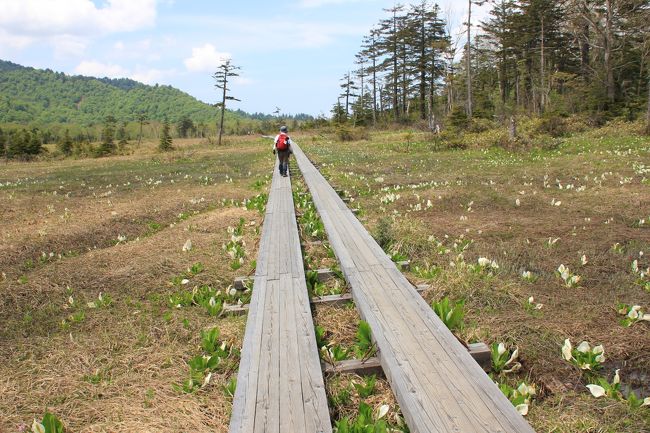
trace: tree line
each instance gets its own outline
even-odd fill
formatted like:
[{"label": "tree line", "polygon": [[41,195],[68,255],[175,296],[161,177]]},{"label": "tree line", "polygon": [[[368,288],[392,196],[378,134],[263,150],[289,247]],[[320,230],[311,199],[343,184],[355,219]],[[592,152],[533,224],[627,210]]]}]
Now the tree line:
[{"label": "tree line", "polygon": [[385,9],[386,15],[366,35],[354,60],[354,67],[342,77],[340,93],[332,111],[334,121],[363,125],[392,122],[426,121],[432,129],[442,118],[463,117],[469,122],[474,118],[507,119],[514,115],[557,116],[584,114],[597,122],[612,116],[623,116],[634,119],[645,114],[650,125],[650,0],[490,0],[491,13],[483,22],[472,22],[472,7],[487,2],[483,0],[466,0],[467,20],[462,34],[452,34],[449,16],[445,17],[439,6],[429,0],[421,0],[416,4]]}]

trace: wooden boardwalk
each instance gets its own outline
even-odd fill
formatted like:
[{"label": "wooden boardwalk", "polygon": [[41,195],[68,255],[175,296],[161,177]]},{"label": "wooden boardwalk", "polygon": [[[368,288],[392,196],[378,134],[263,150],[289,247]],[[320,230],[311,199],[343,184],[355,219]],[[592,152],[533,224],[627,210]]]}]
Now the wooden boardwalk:
[{"label": "wooden boardwalk", "polygon": [[276,163],[265,217],[257,262],[252,298],[248,315],[229,431],[233,433],[286,433],[290,432],[328,433],[332,431],[326,396],[315,338],[292,195],[290,178],[279,176]]},{"label": "wooden boardwalk", "polygon": [[297,145],[293,145],[294,154],[321,218],[361,316],[370,324],[379,352],[379,359],[412,433],[444,432],[465,433],[481,432],[486,433],[530,433],[534,431],[441,321],[370,235]]}]

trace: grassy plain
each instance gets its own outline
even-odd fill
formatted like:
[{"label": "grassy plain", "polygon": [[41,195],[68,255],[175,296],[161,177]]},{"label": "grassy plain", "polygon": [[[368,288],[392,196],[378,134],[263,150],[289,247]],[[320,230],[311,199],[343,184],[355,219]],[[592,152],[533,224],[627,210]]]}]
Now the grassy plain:
[{"label": "grassy plain", "polygon": [[[515,386],[521,379],[536,386],[537,392],[527,417],[536,430],[542,432],[650,432],[650,412],[647,407],[631,409],[626,402],[604,397],[594,399],[585,386],[595,381],[562,358],[561,348],[568,337],[575,348],[582,340],[605,347],[605,362],[598,374],[611,382],[618,368],[624,393],[634,391],[638,397],[650,397],[650,322],[639,322],[629,327],[622,326],[617,304],[641,305],[644,312],[650,310],[649,278],[632,269],[635,260],[640,271],[649,267],[650,231],[650,139],[635,134],[633,125],[618,124],[566,138],[551,149],[513,152],[497,148],[470,148],[466,150],[432,151],[431,136],[414,132],[371,134],[371,139],[341,144],[327,136],[316,135],[303,139],[303,148],[333,185],[355,199],[352,206],[360,208],[363,222],[377,238],[388,240],[395,252],[412,260],[410,280],[431,284],[424,297],[430,301],[447,296],[454,300],[465,299],[466,325],[461,335],[466,341],[503,342],[510,348],[518,347],[522,370],[498,379]],[[576,287],[567,287],[556,271],[561,263],[581,278]],[[475,271],[480,256],[496,263],[499,268],[493,272]],[[528,270],[533,278],[526,280],[521,275]]]},{"label": "grassy plain", "polygon": [[[11,163],[0,166],[1,234],[0,264],[0,431],[13,432],[49,410],[62,419],[71,432],[163,431],[168,432],[226,432],[231,403],[222,389],[235,372],[232,368],[215,373],[208,384],[190,395],[172,388],[187,378],[189,360],[200,353],[200,331],[218,325],[223,340],[240,347],[246,317],[211,317],[203,308],[170,306],[169,296],[204,284],[226,291],[235,276],[251,273],[261,215],[229,203],[252,197],[265,189],[272,162],[267,141],[239,137],[220,149],[190,141],[176,142],[177,150],[160,155],[150,142],[130,155],[98,159],[45,160],[29,163]],[[514,384],[524,379],[538,388],[527,418],[538,432],[650,432],[650,408],[631,409],[626,402],[588,394],[585,374],[561,358],[561,346],[567,337],[576,345],[583,340],[604,345],[606,360],[599,374],[610,380],[618,368],[622,383],[641,397],[650,396],[650,321],[622,327],[616,304],[640,305],[650,311],[650,292],[642,287],[648,280],[631,270],[634,259],[642,271],[650,265],[650,139],[636,135],[628,125],[615,125],[566,138],[559,147],[515,153],[498,148],[435,150],[428,135],[416,132],[375,132],[366,140],[342,143],[330,134],[307,133],[294,137],[336,187],[346,190],[369,230],[413,262],[408,278],[432,285],[425,295],[429,301],[447,297],[466,300],[466,324],[460,336],[469,341],[502,342],[519,347],[522,371],[499,379]],[[332,343],[354,344],[358,314],[348,307],[319,306],[314,309],[315,323],[326,328]],[[232,259],[221,249],[243,217],[246,256],[242,269],[232,270]],[[305,251],[310,269],[332,265],[325,247],[312,244]],[[327,378],[330,401],[361,378],[346,376]],[[380,380],[368,403],[395,405],[386,382]],[[492,275],[469,270],[481,256],[499,263]],[[561,263],[582,279],[569,289],[555,272]],[[353,395],[346,403],[333,405],[335,418],[353,413],[360,399]],[[113,302],[92,309],[100,293]],[[191,274],[187,269],[200,262],[205,270]],[[529,296],[543,305],[538,311],[528,305]],[[181,249],[189,238],[193,242],[190,252]],[[521,279],[524,271],[531,271],[533,280]]]}]

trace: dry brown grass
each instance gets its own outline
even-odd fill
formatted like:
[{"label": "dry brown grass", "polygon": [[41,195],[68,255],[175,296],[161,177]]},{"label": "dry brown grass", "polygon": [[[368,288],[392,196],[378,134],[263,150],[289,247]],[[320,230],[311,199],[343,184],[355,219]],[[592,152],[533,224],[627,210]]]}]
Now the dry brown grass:
[{"label": "dry brown grass", "polygon": [[[43,161],[30,164],[9,164],[1,176],[3,182],[29,176],[32,184],[0,189],[3,202],[3,238],[1,266],[6,278],[0,282],[0,378],[0,431],[15,432],[20,424],[29,424],[48,410],[60,417],[70,432],[227,431],[230,403],[221,389],[235,372],[231,371],[213,375],[210,385],[191,395],[174,391],[171,384],[182,382],[188,376],[187,360],[200,353],[199,330],[215,326],[220,327],[222,339],[241,347],[246,317],[210,317],[201,307],[169,308],[167,295],[180,289],[169,282],[195,263],[202,262],[206,270],[191,279],[189,286],[206,284],[225,289],[237,274],[247,272],[256,253],[256,235],[252,226],[246,229],[248,261],[240,271],[233,271],[221,245],[231,238],[226,227],[235,226],[240,218],[260,224],[262,218],[257,212],[221,205],[221,199],[242,199],[258,193],[249,187],[256,178],[267,174],[264,164],[257,164],[262,146],[247,140],[240,148],[211,149],[186,143],[193,155],[182,149],[165,156],[144,148],[133,155],[94,160]],[[134,182],[135,177],[159,176],[161,164],[166,173],[178,173],[158,185]],[[101,293],[112,297],[112,306],[93,309],[85,307]],[[75,253],[40,263],[40,251],[62,253],[71,250]],[[63,327],[60,322],[81,309],[86,318]],[[216,181],[203,184],[196,180],[203,168]],[[193,249],[184,253],[181,248],[187,239],[192,239]],[[85,186],[75,179],[80,170],[85,174]],[[127,241],[115,245],[118,235],[127,236]],[[63,191],[51,194],[65,178]],[[63,208],[67,206],[69,217],[61,219]],[[225,173],[233,177],[233,183],[225,183]],[[183,180],[188,171],[194,181]],[[132,185],[124,186],[125,173]],[[71,293],[75,307],[67,302]],[[123,167],[112,172],[111,165]],[[190,164],[198,159],[203,165]],[[112,194],[97,198],[109,190]],[[205,201],[189,202],[204,197]]]},{"label": "dry brown grass", "polygon": [[[268,174],[271,161],[266,142],[246,137],[233,146],[216,149],[191,141],[176,142],[177,151],[161,156],[151,141],[132,154],[108,158],[14,163],[3,166],[0,182],[25,180],[17,185],[0,187],[2,230],[0,269],[7,276],[0,283],[0,431],[12,432],[49,410],[59,416],[72,432],[227,431],[230,403],[221,390],[235,371],[213,375],[210,385],[194,394],[176,393],[171,385],[187,378],[187,361],[199,353],[199,330],[217,325],[225,339],[240,347],[246,317],[211,318],[200,307],[169,308],[166,296],[180,289],[169,282],[197,261],[205,264],[205,271],[192,278],[190,285],[208,284],[225,289],[236,275],[248,274],[250,265],[233,272],[221,247],[239,218],[261,222],[258,213],[221,205],[221,199],[242,199],[256,194],[251,182]],[[379,218],[397,210],[394,238],[415,264],[437,264],[444,269],[425,296],[428,301],[445,296],[467,300],[466,340],[505,341],[519,346],[524,369],[520,376],[536,383],[541,391],[528,418],[537,431],[580,432],[650,432],[647,410],[630,410],[624,403],[594,398],[585,392],[583,376],[559,357],[563,338],[603,343],[608,360],[602,374],[609,376],[620,367],[623,382],[648,396],[650,341],[645,323],[624,329],[614,308],[617,302],[636,303],[650,309],[650,295],[635,284],[628,268],[633,257],[650,250],[650,230],[633,227],[634,220],[649,216],[650,200],[646,185],[632,171],[632,159],[650,165],[646,143],[637,143],[633,157],[602,153],[614,145],[600,142],[593,152],[580,151],[582,144],[534,160],[520,154],[469,152],[432,152],[425,144],[414,143],[409,154],[397,146],[401,134],[388,134],[340,148],[320,147],[318,136],[306,151],[323,163],[334,184],[352,192],[363,211],[366,224],[374,232]],[[430,234],[450,245],[461,236],[474,240],[463,259],[473,264],[480,255],[497,260],[501,271],[489,279],[448,265],[456,254],[438,255],[427,239]],[[323,306],[314,307],[314,321],[329,331],[329,341],[349,347],[354,343],[359,317],[354,308]],[[114,298],[111,307],[85,310],[85,319],[63,328],[60,323],[79,308],[68,306],[69,286],[74,299],[82,306],[102,292]],[[439,185],[400,191],[401,200],[379,208],[380,187],[397,184],[413,184],[432,179]],[[379,378],[376,393],[364,401],[374,407],[389,403],[393,414],[400,414],[387,382]],[[584,277],[580,288],[566,289],[553,273],[561,262]],[[324,247],[308,244],[305,252],[314,268],[334,266]],[[360,400],[354,391],[347,403],[331,407],[333,419],[355,414]],[[358,376],[336,375],[325,378],[330,398]],[[544,174],[553,182],[587,184],[589,189],[580,193],[541,186]],[[433,208],[414,212],[408,207],[418,201],[414,193],[433,201]],[[523,305],[529,295],[545,305],[539,314],[528,313]],[[246,236],[250,260],[255,256],[256,235],[250,227]],[[536,283],[523,282],[519,276],[524,268],[540,276]],[[65,254],[62,259],[38,261],[42,251]],[[614,173],[600,186],[592,180],[606,171]],[[624,255],[610,251],[616,241],[625,247]],[[189,237],[194,249],[186,254],[180,248]],[[544,245],[548,237],[561,238],[553,249]],[[118,235],[127,236],[128,242],[114,245]],[[549,205],[552,198],[563,200],[560,208]],[[590,263],[580,266],[580,255],[585,254]],[[618,184],[625,176],[634,178],[631,183]],[[639,259],[642,267],[648,266],[647,255]]]},{"label": "dry brown grass", "polygon": [[[428,302],[445,296],[466,300],[466,327],[461,336],[469,341],[504,342],[519,346],[523,369],[518,378],[536,383],[541,393],[531,407],[530,422],[539,431],[586,432],[650,432],[650,415],[646,409],[632,410],[620,402],[594,399],[585,388],[585,377],[561,358],[560,349],[566,337],[576,344],[583,340],[604,345],[607,359],[601,374],[611,379],[616,368],[621,368],[622,381],[641,396],[650,396],[650,340],[647,322],[627,328],[620,325],[617,303],[638,304],[650,310],[650,294],[637,285],[629,267],[636,257],[641,268],[649,267],[650,230],[634,226],[637,220],[650,217],[650,196],[644,176],[633,173],[633,164],[650,165],[649,140],[624,133],[607,131],[584,138],[578,137],[560,152],[539,152],[540,157],[500,151],[432,152],[426,144],[414,144],[410,153],[396,150],[395,142],[400,138],[388,134],[375,137],[369,142],[346,143],[346,147],[328,146],[302,146],[323,168],[335,186],[350,191],[363,210],[363,222],[375,234],[381,217],[394,215],[393,240],[415,265],[437,265],[444,269],[439,277],[425,281],[433,286],[425,295]],[[453,250],[452,244],[463,237],[473,242],[464,254],[465,263],[474,264],[480,256],[496,260],[501,268],[491,279],[448,264],[456,259],[458,251],[440,255],[432,242],[426,240],[432,235]],[[392,204],[380,204],[381,187],[429,182],[437,183],[394,191],[402,197]],[[579,288],[566,288],[554,273],[561,262],[583,278]],[[527,312],[524,305],[530,295],[545,305],[539,313]],[[533,284],[520,279],[522,270],[530,270],[539,277]],[[585,191],[558,189],[556,178],[564,185],[587,186]],[[611,251],[617,241],[625,250],[622,255]],[[548,238],[561,238],[553,248],[546,245]],[[589,259],[586,266],[579,261],[583,253]],[[552,199],[563,201],[561,206],[551,206]],[[420,280],[412,270],[408,277],[414,281]],[[543,187],[545,174],[551,187]],[[424,207],[427,200],[431,200],[432,208]],[[422,210],[413,209],[420,202]]]}]

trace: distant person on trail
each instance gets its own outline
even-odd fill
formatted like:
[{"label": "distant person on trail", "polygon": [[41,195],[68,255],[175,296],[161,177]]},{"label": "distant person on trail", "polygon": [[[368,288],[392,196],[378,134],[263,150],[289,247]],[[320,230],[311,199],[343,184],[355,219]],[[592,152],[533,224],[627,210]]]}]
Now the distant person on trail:
[{"label": "distant person on trail", "polygon": [[292,141],[288,135],[288,130],[287,126],[282,126],[280,129],[280,133],[275,137],[273,149],[273,153],[277,153],[279,161],[279,168],[280,174],[285,178],[288,174],[288,163],[290,154],[292,153],[291,148]]}]

